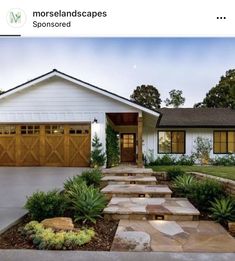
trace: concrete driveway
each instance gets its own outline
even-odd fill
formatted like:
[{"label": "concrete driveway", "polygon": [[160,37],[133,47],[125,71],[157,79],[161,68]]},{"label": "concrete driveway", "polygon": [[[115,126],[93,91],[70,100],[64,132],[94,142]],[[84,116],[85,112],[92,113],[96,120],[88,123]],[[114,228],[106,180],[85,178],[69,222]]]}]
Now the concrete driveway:
[{"label": "concrete driveway", "polygon": [[13,223],[18,219],[23,216],[26,212],[23,208],[26,200],[26,196],[30,195],[37,190],[41,190],[46,191],[55,188],[61,188],[65,179],[72,176],[79,174],[85,169],[83,168],[55,167],[0,167],[0,233],[4,231]]}]

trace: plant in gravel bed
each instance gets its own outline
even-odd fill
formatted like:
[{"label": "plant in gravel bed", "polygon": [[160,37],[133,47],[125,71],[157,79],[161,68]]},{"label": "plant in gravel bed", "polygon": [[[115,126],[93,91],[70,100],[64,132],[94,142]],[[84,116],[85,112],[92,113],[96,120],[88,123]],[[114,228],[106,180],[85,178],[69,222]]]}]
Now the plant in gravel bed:
[{"label": "plant in gravel bed", "polygon": [[197,182],[195,178],[192,176],[187,174],[183,174],[178,176],[174,179],[172,187],[176,192],[179,196],[187,197],[191,194],[192,188]]},{"label": "plant in gravel bed", "polygon": [[214,180],[210,179],[206,179],[204,180],[198,181],[191,186],[191,189],[189,197],[191,200],[199,210],[204,211],[208,210],[211,205],[211,202],[215,200],[217,198],[221,198],[225,196],[226,196],[226,194],[224,190],[222,185],[218,182]]},{"label": "plant in gravel bed", "polygon": [[56,232],[49,228],[44,228],[42,224],[41,224],[36,221],[31,221],[23,228],[22,233],[27,239],[33,242],[34,246],[40,249],[63,250],[70,249],[74,249],[78,247],[91,241],[91,239],[95,236],[95,232],[91,229],[84,229],[77,231],[62,231]]},{"label": "plant in gravel bed", "polygon": [[179,176],[184,175],[182,174],[186,174],[185,173],[180,167],[176,166],[171,168],[167,171],[167,176],[169,180],[172,180]]},{"label": "plant in gravel bed", "polygon": [[101,180],[102,176],[102,174],[101,170],[97,169],[91,169],[93,170],[83,171],[81,175],[81,180],[85,182],[87,185],[88,186],[94,185],[92,186],[96,187],[99,187],[100,185]]},{"label": "plant in gravel bed", "polygon": [[228,222],[232,222],[235,221],[235,201],[233,198],[229,197],[225,198],[217,199],[214,200],[216,201],[211,202],[211,206],[209,209],[211,213],[211,217],[217,222],[221,223],[223,225],[227,226]]},{"label": "plant in gravel bed", "polygon": [[27,199],[26,203],[24,207],[29,211],[29,214],[32,219],[40,221],[44,219],[63,215],[66,207],[66,202],[64,197],[62,193],[60,193],[57,189],[46,192],[40,191],[34,192],[31,196],[27,197]]},{"label": "plant in gravel bed", "polygon": [[75,222],[76,221],[80,221],[80,220],[84,223],[88,221],[95,223],[97,218],[100,217],[103,210],[107,204],[107,201],[103,193],[100,192],[99,189],[95,188],[92,186],[87,186],[85,182],[83,182],[79,184],[74,184],[70,188],[70,189],[66,191],[66,196],[68,204],[73,212]]}]

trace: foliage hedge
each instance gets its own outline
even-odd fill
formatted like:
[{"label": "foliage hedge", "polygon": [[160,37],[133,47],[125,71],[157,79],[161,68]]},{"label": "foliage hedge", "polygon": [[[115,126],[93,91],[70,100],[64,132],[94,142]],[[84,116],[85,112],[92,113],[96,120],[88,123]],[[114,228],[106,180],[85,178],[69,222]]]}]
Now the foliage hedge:
[{"label": "foliage hedge", "polygon": [[106,164],[107,168],[109,168],[115,166],[119,164],[120,158],[119,144],[117,135],[118,133],[112,129],[113,128],[109,125],[107,125],[106,132],[106,155],[107,159],[106,160]]}]

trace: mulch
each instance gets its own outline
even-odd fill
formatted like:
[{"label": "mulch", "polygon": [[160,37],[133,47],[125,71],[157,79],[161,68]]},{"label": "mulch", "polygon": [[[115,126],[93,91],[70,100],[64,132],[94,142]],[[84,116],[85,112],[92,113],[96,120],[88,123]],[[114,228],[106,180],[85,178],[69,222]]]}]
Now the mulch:
[{"label": "mulch", "polygon": [[[98,219],[95,224],[87,224],[86,227],[93,227],[96,235],[90,242],[84,245],[79,247],[74,250],[100,251],[110,251],[114,236],[118,225],[118,221],[106,221],[103,219]],[[23,237],[19,231],[19,229],[22,227],[28,222],[30,221],[27,216],[23,221],[9,229],[0,236],[0,249],[36,249],[30,241],[26,240],[24,236]],[[80,228],[85,226],[82,224],[77,224],[76,227]]]}]

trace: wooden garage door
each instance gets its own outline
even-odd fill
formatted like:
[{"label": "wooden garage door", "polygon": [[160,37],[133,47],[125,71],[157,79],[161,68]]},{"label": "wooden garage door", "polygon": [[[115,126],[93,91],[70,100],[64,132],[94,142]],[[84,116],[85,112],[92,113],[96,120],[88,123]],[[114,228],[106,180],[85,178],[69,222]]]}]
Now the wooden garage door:
[{"label": "wooden garage door", "polygon": [[17,166],[89,166],[90,164],[91,139],[90,132],[90,124],[64,125],[56,125],[51,124],[49,125],[0,125],[0,165],[12,166],[16,165]]}]

